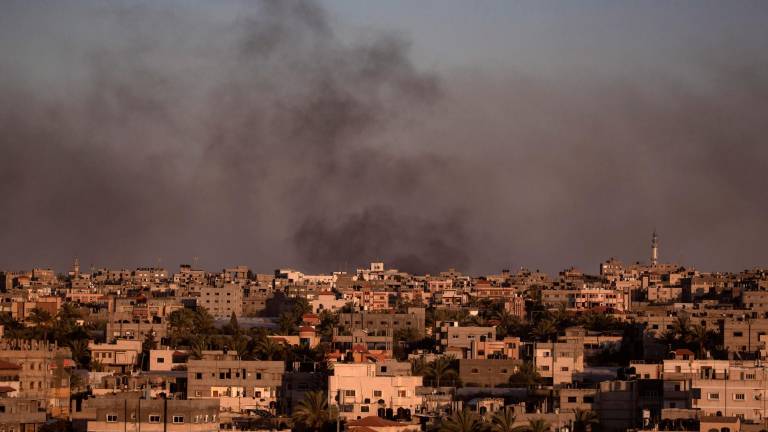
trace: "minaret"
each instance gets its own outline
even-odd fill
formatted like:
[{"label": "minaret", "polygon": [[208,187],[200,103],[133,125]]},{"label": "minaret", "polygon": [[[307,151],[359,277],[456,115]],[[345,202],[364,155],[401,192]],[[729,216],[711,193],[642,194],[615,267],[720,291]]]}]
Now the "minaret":
[{"label": "minaret", "polygon": [[651,260],[651,265],[655,267],[658,263],[658,236],[656,232],[656,230],[654,230],[652,238]]},{"label": "minaret", "polygon": [[72,263],[72,276],[79,276],[80,274],[80,260],[75,257],[75,261],[76,262]]}]

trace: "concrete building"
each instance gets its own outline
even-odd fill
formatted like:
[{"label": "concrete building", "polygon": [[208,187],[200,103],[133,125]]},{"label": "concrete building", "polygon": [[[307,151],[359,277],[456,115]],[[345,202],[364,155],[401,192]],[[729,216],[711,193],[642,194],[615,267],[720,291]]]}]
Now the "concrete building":
[{"label": "concrete building", "polygon": [[203,286],[200,291],[200,297],[197,302],[198,306],[205,308],[214,318],[229,318],[234,314],[239,317],[243,316],[243,289],[242,285],[235,283],[227,283],[220,287],[210,286]]},{"label": "concrete building", "polygon": [[343,313],[339,314],[339,326],[348,330],[357,329],[364,329],[375,334],[384,334],[389,329],[393,333],[400,329],[414,328],[419,335],[425,335],[425,312],[424,308],[408,308],[407,313],[389,313],[369,312],[365,311],[352,313]]},{"label": "concrete building", "polygon": [[457,326],[452,322],[446,322],[440,326],[438,335],[440,343],[440,349],[445,352],[462,354],[458,357],[465,358],[470,358],[465,354],[472,351],[474,346],[476,352],[479,344],[483,345],[487,342],[496,341],[496,327],[483,327],[469,326],[463,327]]},{"label": "concrete building", "polygon": [[123,397],[102,397],[85,400],[80,411],[73,413],[74,421],[87,422],[87,432],[113,432],[117,431],[136,432],[219,432],[219,402],[215,399],[184,400],[164,399],[142,399],[137,397],[127,396]]},{"label": "concrete building", "polygon": [[521,363],[519,360],[507,359],[476,359],[472,360],[468,359],[458,359],[459,369],[459,377],[464,386],[471,387],[495,387],[508,384],[510,376],[516,372]]},{"label": "concrete building", "polygon": [[37,432],[47,421],[46,413],[43,400],[32,398],[27,398],[9,397],[2,391],[0,391],[0,431],[27,432]]},{"label": "concrete building", "polygon": [[416,388],[422,386],[423,380],[421,376],[401,375],[397,376],[378,374],[376,363],[366,363],[348,364],[338,363],[333,366],[333,374],[328,379],[328,385],[329,405],[340,405],[340,415],[348,420],[359,419],[372,415],[378,415],[383,417],[387,415],[404,417],[416,413],[421,404],[422,398],[416,394]]},{"label": "concrete building", "polygon": [[724,320],[723,327],[723,338],[725,348],[732,352],[751,353],[757,353],[761,348],[760,335],[768,335],[768,319],[735,319],[733,318]]},{"label": "concrete building", "polygon": [[0,360],[10,365],[16,365],[20,367],[11,377],[18,377],[18,384],[11,385],[19,391],[10,393],[21,399],[33,399],[41,401],[41,408],[48,412],[51,416],[59,418],[67,416],[69,408],[70,386],[70,371],[74,366],[69,348],[61,348],[53,344],[41,341],[13,340],[0,340]]},{"label": "concrete building", "polygon": [[261,409],[275,412],[277,408],[277,402],[280,396],[285,368],[284,361],[250,361],[240,360],[235,353],[212,353],[199,360],[191,360],[187,361],[188,393],[188,398],[216,398],[220,401],[221,409],[239,412],[249,409]]},{"label": "concrete building", "polygon": [[97,343],[90,341],[88,347],[91,352],[92,361],[97,362],[105,367],[106,370],[124,373],[132,371],[133,368],[139,364],[139,356],[142,352],[142,341],[138,340],[128,340],[120,339],[113,342],[103,343]]},{"label": "concrete building", "polygon": [[553,385],[571,384],[573,378],[573,374],[577,372],[583,372],[584,368],[584,350],[582,344],[557,342],[553,343],[535,343],[534,348],[534,364],[539,374],[544,378],[550,379]]}]

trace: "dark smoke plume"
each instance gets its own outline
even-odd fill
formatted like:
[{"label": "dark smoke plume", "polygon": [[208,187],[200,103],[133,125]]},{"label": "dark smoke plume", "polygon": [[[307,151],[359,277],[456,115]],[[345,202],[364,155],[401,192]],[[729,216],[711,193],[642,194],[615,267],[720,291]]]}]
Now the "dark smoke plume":
[{"label": "dark smoke plume", "polygon": [[651,230],[661,233],[661,259],[713,270],[736,270],[768,262],[768,197],[766,127],[768,120],[768,64],[764,54],[725,48],[706,56],[695,49],[679,62],[695,72],[696,80],[644,69],[617,76],[578,73],[563,67],[544,77],[522,70],[449,70],[436,74],[415,66],[405,39],[391,34],[370,35],[350,43],[336,35],[332,19],[314,2],[285,0],[254,3],[52,2],[4,1],[0,23],[0,268],[64,267],[77,255],[84,265],[128,266],[161,264],[170,268],[198,257],[207,268],[242,263],[262,272],[286,265],[309,271],[333,271],[379,260],[407,270],[435,272],[451,266],[474,273],[524,265],[551,271],[573,264],[590,271],[611,254],[627,261],[647,259]]}]

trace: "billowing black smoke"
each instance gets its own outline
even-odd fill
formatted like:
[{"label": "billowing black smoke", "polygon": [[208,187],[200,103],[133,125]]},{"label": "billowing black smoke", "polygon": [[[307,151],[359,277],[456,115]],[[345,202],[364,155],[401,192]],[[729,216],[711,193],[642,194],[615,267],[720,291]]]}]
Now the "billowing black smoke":
[{"label": "billowing black smoke", "polygon": [[599,261],[613,255],[628,261],[648,259],[651,230],[657,228],[661,237],[660,259],[716,270],[764,265],[768,259],[768,198],[766,126],[768,119],[768,66],[765,54],[737,44],[739,38],[722,38],[722,46],[680,51],[674,68],[641,68],[620,74],[602,74],[599,48],[584,51],[594,56],[594,73],[582,73],[560,61],[545,77],[526,68],[503,70],[482,64],[470,70],[442,69],[439,75],[416,65],[405,39],[389,34],[338,37],[335,22],[315,2],[292,0],[249,2],[55,2],[12,0],[3,3],[0,24],[0,268],[28,268],[35,265],[63,268],[77,255],[84,265],[128,266],[161,264],[170,268],[196,258],[209,269],[242,262],[261,272],[288,265],[309,271],[349,269],[374,259],[408,270],[433,272],[450,267],[475,272],[525,265],[550,271],[572,264],[594,271]]}]

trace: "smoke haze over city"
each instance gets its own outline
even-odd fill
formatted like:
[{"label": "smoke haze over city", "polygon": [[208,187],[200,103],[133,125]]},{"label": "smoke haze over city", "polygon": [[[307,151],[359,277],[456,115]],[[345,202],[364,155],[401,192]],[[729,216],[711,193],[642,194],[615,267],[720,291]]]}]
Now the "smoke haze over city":
[{"label": "smoke haze over city", "polygon": [[241,263],[262,271],[286,266],[315,271],[348,269],[376,259],[406,271],[435,272],[451,267],[472,273],[524,266],[552,271],[571,265],[592,270],[609,255],[628,261],[647,260],[652,230],[659,230],[661,259],[708,270],[738,270],[768,263],[768,143],[765,135],[768,118],[768,8],[763,2],[582,2],[579,9],[564,2],[481,3],[417,2],[345,6],[341,1],[188,2],[4,1],[0,7],[0,268],[41,266],[65,269],[76,255],[84,266],[176,265],[199,259],[200,265],[212,268]]}]

